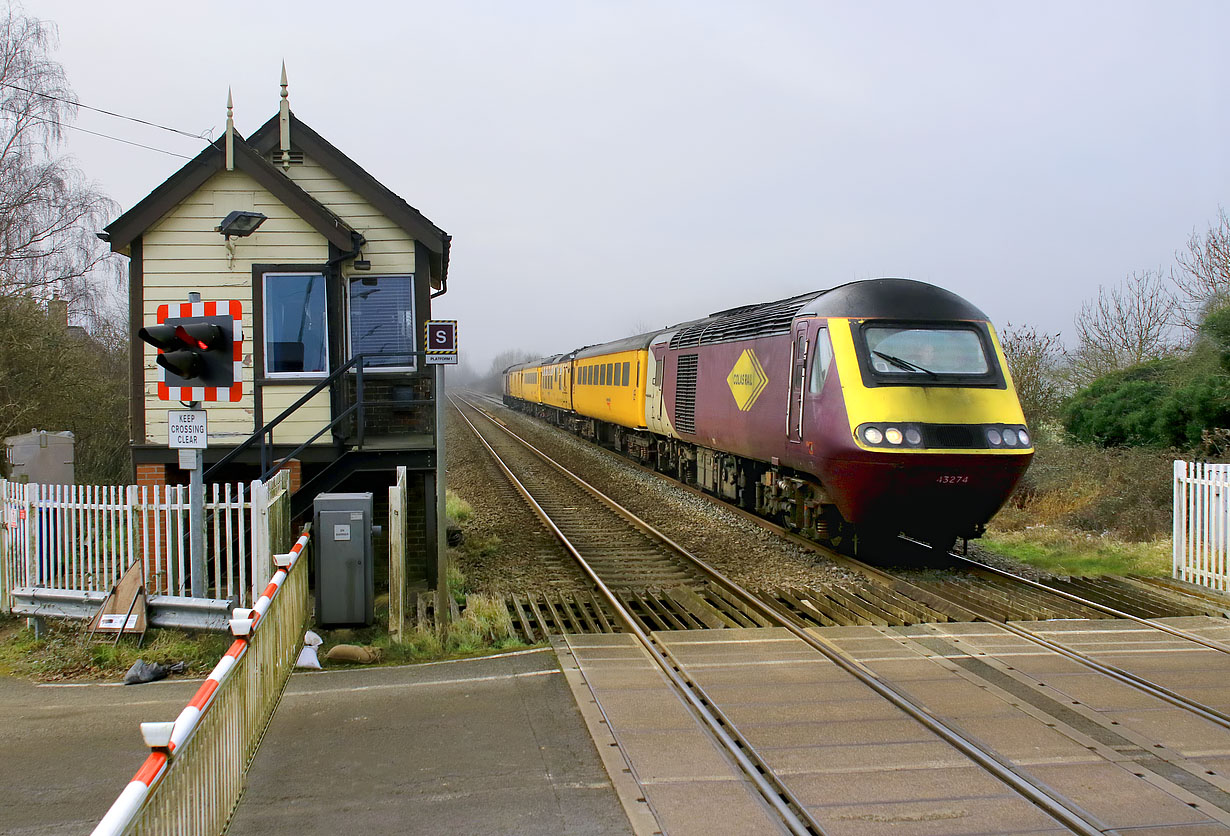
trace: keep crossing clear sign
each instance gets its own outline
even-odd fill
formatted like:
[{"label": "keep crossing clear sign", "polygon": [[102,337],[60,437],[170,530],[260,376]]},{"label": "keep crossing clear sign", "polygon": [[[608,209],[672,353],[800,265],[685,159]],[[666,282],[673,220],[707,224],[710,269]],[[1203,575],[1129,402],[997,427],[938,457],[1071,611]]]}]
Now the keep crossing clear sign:
[{"label": "keep crossing clear sign", "polygon": [[207,425],[206,410],[168,410],[168,446],[173,449],[206,449],[208,445],[207,438]]}]

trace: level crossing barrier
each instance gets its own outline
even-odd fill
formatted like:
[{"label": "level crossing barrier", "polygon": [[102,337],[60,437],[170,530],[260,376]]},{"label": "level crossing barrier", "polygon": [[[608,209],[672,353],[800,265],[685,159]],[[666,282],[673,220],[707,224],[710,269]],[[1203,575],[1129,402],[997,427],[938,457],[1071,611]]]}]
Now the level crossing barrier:
[{"label": "level crossing barrier", "polygon": [[1230,591],[1230,487],[1230,465],[1180,461],[1174,462],[1173,556],[1172,569],[1175,578],[1223,592]]},{"label": "level crossing barrier", "polygon": [[237,609],[230,623],[235,641],[175,721],[167,723],[141,723],[141,731],[152,752],[93,831],[93,836],[117,836],[121,834],[182,834],[186,836],[215,836],[224,832],[242,794],[247,773],[294,666],[310,613],[306,553],[310,532],[306,529],[288,553],[274,556],[277,570],[251,610]]}]

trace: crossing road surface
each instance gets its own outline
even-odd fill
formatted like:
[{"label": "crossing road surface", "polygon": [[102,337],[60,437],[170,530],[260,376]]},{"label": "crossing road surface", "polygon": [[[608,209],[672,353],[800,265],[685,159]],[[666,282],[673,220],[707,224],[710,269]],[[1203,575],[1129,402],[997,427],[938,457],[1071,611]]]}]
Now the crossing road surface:
[{"label": "crossing road surface", "polygon": [[[629,825],[554,656],[549,651],[427,665],[294,675],[251,771],[249,787],[230,831],[233,836],[276,833],[317,834],[565,833],[589,836],[630,833]],[[198,688],[199,681],[163,682],[131,687],[107,685],[43,686],[0,677],[0,835],[88,834],[146,757],[139,722],[173,719]]]},{"label": "crossing road surface", "polygon": [[351,834],[575,834],[581,836],[630,833],[630,827],[553,653],[549,651],[411,667],[352,670],[293,677],[255,762],[229,836],[253,836],[281,832],[304,836]]}]

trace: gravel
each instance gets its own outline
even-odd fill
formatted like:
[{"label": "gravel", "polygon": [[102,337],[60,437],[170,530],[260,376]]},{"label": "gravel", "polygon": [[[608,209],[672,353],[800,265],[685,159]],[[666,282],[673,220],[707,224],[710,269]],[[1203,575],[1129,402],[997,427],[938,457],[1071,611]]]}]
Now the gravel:
[{"label": "gravel", "polygon": [[[736,582],[753,589],[832,584],[859,586],[867,583],[861,576],[835,565],[821,555],[788,542],[710,500],[681,489],[677,483],[641,469],[613,453],[520,413],[484,404],[526,440],[542,447],[556,460]],[[499,550],[480,558],[463,550],[456,558],[474,590],[498,594],[530,588],[586,588],[578,571],[561,573],[557,560],[563,552],[509,484],[488,453],[453,409],[448,411],[447,460],[449,487],[475,507],[475,515],[462,526],[472,543],[493,534],[501,539]]]}]

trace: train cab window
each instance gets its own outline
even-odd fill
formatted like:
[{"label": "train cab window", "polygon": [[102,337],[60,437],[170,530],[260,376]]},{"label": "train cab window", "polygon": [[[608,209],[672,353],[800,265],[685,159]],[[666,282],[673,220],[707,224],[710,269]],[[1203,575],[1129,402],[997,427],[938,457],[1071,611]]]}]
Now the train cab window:
[{"label": "train cab window", "polygon": [[832,359],[832,349],[827,333],[827,329],[822,328],[816,333],[815,349],[813,353],[809,389],[812,394],[817,394],[822,390]]},{"label": "train cab window", "polygon": [[622,386],[629,386],[630,380],[630,361],[625,361],[622,365]]}]

